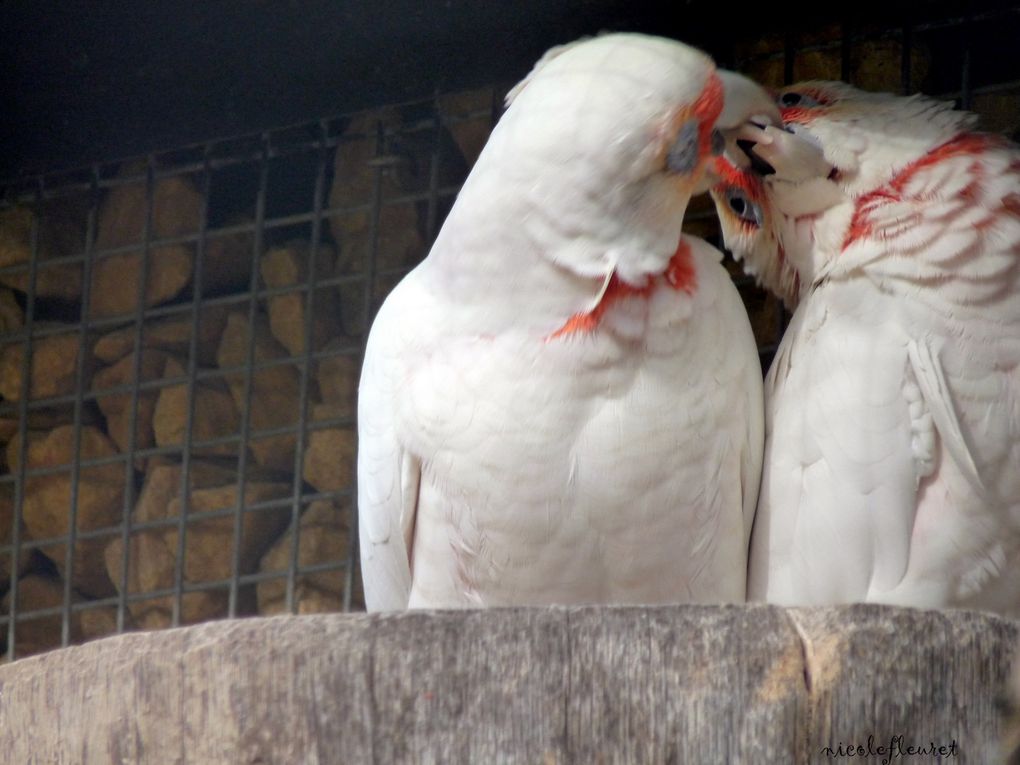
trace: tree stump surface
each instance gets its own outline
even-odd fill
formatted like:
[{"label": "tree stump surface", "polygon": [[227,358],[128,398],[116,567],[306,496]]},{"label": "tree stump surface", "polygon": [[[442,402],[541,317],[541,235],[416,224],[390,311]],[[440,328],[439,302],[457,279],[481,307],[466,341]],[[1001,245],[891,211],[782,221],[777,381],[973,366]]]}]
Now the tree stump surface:
[{"label": "tree stump surface", "polygon": [[12,763],[194,763],[202,765],[309,765],[321,763],[815,763],[857,759],[880,763],[891,745],[902,748],[895,762],[931,762],[937,757],[906,754],[908,747],[943,747],[946,761],[1001,762],[999,700],[1020,634],[1020,622],[964,611],[920,611],[877,606],[799,609],[748,606],[588,607],[272,617],[213,622],[180,629],[117,636],[17,661],[0,668],[0,761]]}]

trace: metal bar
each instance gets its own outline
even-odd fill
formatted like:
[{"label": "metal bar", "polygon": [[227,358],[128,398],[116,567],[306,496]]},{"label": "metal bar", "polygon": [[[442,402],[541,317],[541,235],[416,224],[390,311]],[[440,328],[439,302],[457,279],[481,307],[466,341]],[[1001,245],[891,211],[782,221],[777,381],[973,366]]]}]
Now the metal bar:
[{"label": "metal bar", "polygon": [[[199,170],[204,173],[203,218],[197,234],[163,239],[150,230],[141,257],[145,269],[149,254],[158,244],[194,244],[196,253],[194,295],[175,305],[144,307],[147,275],[140,280],[143,299],[137,315],[94,319],[88,317],[89,270],[99,258],[137,251],[137,244],[97,252],[92,209],[84,253],[45,261],[44,266],[83,264],[85,275],[81,323],[77,326],[79,353],[75,393],[46,399],[30,399],[32,351],[43,338],[67,333],[67,327],[40,328],[31,317],[40,310],[35,294],[41,227],[38,217],[33,218],[32,262],[1,268],[0,274],[28,274],[29,290],[25,329],[7,336],[4,341],[24,343],[22,398],[15,404],[0,404],[0,412],[19,416],[18,437],[23,458],[14,476],[0,476],[0,482],[15,485],[16,527],[27,495],[27,479],[70,472],[72,502],[67,534],[53,539],[27,541],[15,527],[11,545],[0,545],[0,555],[65,543],[63,595],[60,606],[42,612],[61,617],[61,643],[70,641],[70,615],[102,603],[118,606],[119,616],[127,604],[162,595],[174,598],[172,623],[180,624],[183,593],[231,587],[230,615],[236,615],[239,587],[264,580],[286,581],[286,608],[295,611],[299,576],[312,570],[345,570],[344,607],[349,609],[357,551],[356,501],[351,502],[352,533],[346,561],[311,567],[300,566],[300,516],[310,500],[356,496],[356,487],[332,493],[306,494],[301,478],[307,435],[320,429],[357,425],[352,417],[308,423],[315,364],[323,359],[364,353],[364,344],[376,306],[376,291],[385,280],[405,274],[408,269],[381,269],[378,254],[382,210],[388,205],[427,203],[426,236],[431,242],[439,226],[440,199],[457,192],[457,187],[441,188],[441,141],[444,125],[470,118],[443,114],[440,92],[432,95],[435,117],[393,130],[376,123],[374,133],[377,157],[389,134],[432,131],[433,139],[428,190],[384,199],[380,188],[385,168],[374,168],[372,201],[349,208],[328,208],[325,159],[331,149],[358,137],[330,135],[330,122],[321,120],[315,137],[296,136],[283,147],[272,142],[280,131],[262,132],[258,150],[245,146],[230,157],[216,158],[213,152],[232,148],[224,142],[206,142],[201,163],[189,156],[169,169],[156,168],[153,154],[143,176],[148,186],[147,218],[152,216],[152,188],[157,180]],[[173,587],[156,593],[128,593],[85,604],[71,602],[75,543],[121,533],[127,559],[132,531],[176,527],[178,549]],[[82,468],[124,462],[125,472],[131,477],[135,458],[181,453],[182,511],[176,518],[135,524],[129,511],[133,480],[125,488],[125,525],[78,532],[76,514]],[[247,301],[250,317],[261,314],[259,300],[285,294],[305,294],[304,352],[289,358],[254,361],[256,321],[251,321],[247,364],[221,369],[200,369],[197,360],[197,331],[206,306],[238,306]],[[208,231],[210,178],[216,168],[234,166],[254,159],[261,163],[260,196],[263,209],[254,222]],[[370,215],[371,250],[365,273],[318,280],[315,258],[321,259],[321,219],[356,211]],[[245,513],[286,507],[290,510],[292,534],[286,571],[242,575],[236,558],[240,555]],[[238,494],[233,508],[191,514],[187,508],[195,449],[239,443]],[[317,289],[356,284],[364,291],[362,334],[358,347],[320,352],[312,347]],[[82,359],[89,332],[128,325],[134,329],[135,381],[101,391],[83,391]],[[320,152],[313,211],[271,218],[265,215],[268,161],[309,150]],[[252,286],[247,292],[204,299],[201,293],[201,262],[210,237],[254,233]],[[246,505],[245,498],[250,440],[297,433],[293,481],[285,498]],[[231,579],[194,585],[185,581],[187,525],[201,519],[233,517],[234,539]],[[195,441],[195,393],[200,381],[224,379],[236,374],[246,374],[242,432],[201,442]],[[157,390],[174,385],[186,385],[188,405],[183,443],[144,450],[136,447],[139,392]],[[82,428],[89,422],[87,402],[118,394],[132,395],[131,443],[127,455],[81,460]],[[184,376],[143,382],[140,372],[145,321],[167,317],[191,321],[188,368]],[[311,229],[308,279],[303,283],[273,289],[259,286],[257,265],[272,229],[307,224]],[[29,414],[57,404],[73,406],[74,456],[69,466],[33,469],[27,464]],[[251,408],[257,372],[295,363],[300,370],[297,424],[262,430],[254,429]],[[854,27],[845,19],[839,41],[796,48],[797,32],[788,32],[782,51],[748,60],[783,56],[785,82],[794,79],[797,57],[804,50],[840,48],[841,77],[849,79],[853,61]],[[965,107],[972,106],[975,94],[1020,88],[1020,81],[975,87],[973,80],[973,33],[968,26],[962,49],[959,98]],[[36,189],[21,195],[38,203],[74,189],[98,191],[134,182],[133,178],[102,178],[97,164],[88,183],[64,183],[57,191],[45,184],[54,174],[39,175]],[[916,31],[953,26],[951,21],[894,26],[876,37],[901,37],[900,79],[904,94],[910,92],[913,74],[911,57]],[[15,623],[36,613],[17,610],[17,571],[11,571],[12,603],[0,620],[8,629],[8,642],[13,651]],[[775,333],[777,341],[758,348],[762,359],[774,353],[789,317],[780,307]],[[497,88],[493,89],[492,110],[476,110],[473,115],[489,114],[495,123],[500,111]],[[867,27],[856,26],[857,40],[872,39]],[[960,22],[967,25],[983,17],[975,15]],[[749,284],[751,279],[736,277],[737,286]]]},{"label": "metal bar", "polygon": [[199,226],[199,238],[196,246],[192,280],[191,327],[187,369],[185,427],[181,456],[180,509],[177,519],[177,539],[173,579],[173,596],[171,610],[171,626],[175,627],[181,624],[186,547],[187,520],[189,515],[191,456],[193,446],[198,357],[198,337],[200,332],[204,263],[211,179],[211,170],[208,166],[209,148],[207,146],[205,167],[202,178],[202,199]]},{"label": "metal bar", "polygon": [[[26,335],[21,366],[21,377],[18,432],[19,456],[15,489],[12,537],[12,553],[8,610],[9,618],[7,634],[7,658],[12,661],[17,658],[16,643],[16,622],[19,611],[18,560],[21,549],[21,523],[24,509],[26,474],[28,459],[28,404],[31,392],[32,329],[34,325],[35,302],[39,259],[39,230],[40,202],[33,210],[30,232],[30,267],[26,298],[25,323]],[[45,186],[41,177],[37,185],[40,195]]]},{"label": "metal bar", "polygon": [[263,243],[263,228],[268,180],[268,160],[267,153],[270,141],[268,132],[262,135],[264,149],[259,166],[259,182],[255,210],[255,225],[249,294],[248,321],[249,334],[246,352],[246,368],[241,413],[240,443],[238,453],[237,493],[232,537],[231,564],[232,575],[229,590],[228,617],[236,617],[239,595],[238,579],[240,572],[240,551],[243,529],[243,518],[247,479],[248,449],[251,439],[251,406],[255,375],[254,368],[258,305],[257,298],[259,274]]},{"label": "metal bar", "polygon": [[[250,437],[253,441],[280,436],[293,435],[299,432],[298,422],[271,428],[251,430]],[[307,423],[306,428],[309,432],[340,427],[350,427],[356,422],[354,417],[338,417],[319,420]],[[157,456],[167,456],[178,453],[181,448],[180,443],[166,446],[156,446],[135,450],[134,457],[139,459]],[[193,447],[196,450],[235,444],[240,441],[240,434],[230,434],[209,439],[193,441]],[[73,463],[66,463],[61,465],[32,468],[28,469],[28,476],[33,478],[67,473]],[[124,462],[125,456],[122,452],[114,455],[85,459],[80,461],[81,467],[96,467]],[[6,476],[0,476],[0,483],[10,483],[11,479]]]},{"label": "metal bar", "polygon": [[[287,508],[292,505],[292,497],[279,498],[249,503],[246,507],[247,511],[254,513]],[[324,501],[348,498],[353,495],[353,488],[347,488],[302,494],[305,502]],[[165,518],[148,521],[137,521],[132,524],[132,531],[137,532],[171,528],[177,526],[177,520],[173,518]],[[188,520],[194,522],[213,520],[232,516],[234,512],[233,506],[212,510],[191,512]],[[22,549],[40,549],[66,543],[68,538],[66,534],[54,537],[28,540],[22,541]],[[77,536],[79,540],[95,539],[105,537],[120,531],[120,524],[112,526],[80,531]],[[12,549],[11,545],[0,546],[0,551],[7,551]]]},{"label": "metal bar", "polygon": [[[149,307],[143,313],[146,318],[158,318],[188,312],[190,302]],[[88,323],[89,329],[118,328],[134,320],[134,314],[89,319]],[[247,291],[209,298],[204,301],[207,305],[223,305],[248,301],[250,295]],[[340,286],[361,282],[363,277],[355,275],[329,277],[318,283],[317,287]],[[255,294],[259,297],[268,297],[300,291],[304,288],[299,286],[270,287],[260,287]],[[81,262],[83,254],[72,258],[55,258],[47,260],[48,267],[58,264],[75,264]],[[42,327],[38,331],[37,336],[45,336],[65,333],[67,329]],[[27,266],[21,265],[0,269],[0,276],[27,271]],[[180,237],[183,243],[192,244],[197,243],[197,236]],[[9,339],[16,339],[23,336],[23,332],[4,335]],[[313,216],[309,215],[307,222],[311,222]],[[137,251],[137,247],[132,247],[132,251]],[[419,201],[425,200],[423,195]]]},{"label": "metal bar", "polygon": [[137,288],[137,314],[134,324],[132,379],[134,383],[130,395],[128,426],[128,447],[126,453],[121,540],[122,544],[122,553],[118,585],[118,589],[122,596],[118,601],[116,620],[117,633],[124,632],[126,615],[126,594],[129,588],[129,566],[131,546],[131,526],[134,501],[134,466],[137,448],[138,406],[142,377],[144,310],[147,303],[147,287],[150,246],[153,230],[155,195],[155,157],[150,154],[148,158],[145,194],[146,198]]},{"label": "metal bar", "polygon": [[[170,150],[176,153],[193,152],[200,153],[207,147],[227,148],[228,156],[210,157],[210,168],[215,170],[256,161],[264,154],[271,160],[317,149],[322,141],[319,137],[290,142],[284,147],[271,146],[267,151],[263,149],[244,151],[229,148],[230,144],[249,142],[261,133],[243,133],[214,141],[192,143]],[[155,178],[162,179],[176,174],[199,172],[205,166],[203,161],[173,162],[173,168],[164,171],[156,170]],[[100,179],[100,188],[104,190],[145,181],[145,174],[133,174]],[[353,133],[327,137],[326,148],[334,148],[342,144],[364,140],[368,134]],[[476,109],[448,117],[447,124],[473,121],[488,114],[489,110]],[[80,166],[42,174],[46,179],[59,181],[59,176],[68,176],[89,171],[89,166]],[[421,120],[416,123],[404,124],[398,129],[405,134],[431,129],[430,120]],[[80,182],[76,184],[60,183],[61,194],[70,191],[89,191],[91,182]],[[307,123],[289,123],[273,129],[272,134],[284,133],[304,127]],[[431,99],[418,97],[393,104],[397,108],[422,104]],[[326,124],[342,120],[358,112],[343,112],[320,121]],[[107,165],[120,165],[141,159],[138,155],[115,159]],[[13,187],[19,180],[15,177],[0,179],[0,185]],[[43,199],[51,198],[56,194],[44,192]]]},{"label": "metal bar", "polygon": [[[953,16],[942,19],[924,22],[918,21],[912,23],[913,31],[922,33],[959,26],[967,21],[976,22],[992,21],[1011,16],[1020,16],[1020,6],[1006,9],[995,10],[966,16]],[[740,59],[741,66],[778,59],[785,56],[785,50],[774,50],[753,55]],[[796,47],[797,52],[802,53],[830,50],[836,47],[839,43],[835,41],[824,41]],[[900,33],[891,27],[879,33],[866,36],[866,40],[879,40],[892,39]]]},{"label": "metal bar", "polygon": [[[19,181],[14,178],[7,178],[0,182],[0,186],[4,187],[6,198],[0,201],[0,205],[5,208],[14,207],[22,203],[35,201],[36,197],[33,191],[19,193],[14,191],[14,187]],[[49,200],[72,193],[88,193],[92,187],[91,180],[68,184],[61,184],[52,191],[44,191],[38,199]],[[50,178],[53,174],[42,173],[34,176],[37,180],[41,177],[45,179]]]},{"label": "metal bar", "polygon": [[317,267],[321,236],[322,218],[326,181],[326,168],[329,157],[325,142],[328,129],[327,123],[320,123],[323,141],[319,148],[317,168],[313,199],[313,218],[309,254],[303,334],[303,351],[300,367],[297,438],[295,443],[294,472],[292,483],[290,538],[285,596],[285,610],[290,613],[296,613],[295,593],[297,568],[299,564],[303,466],[305,453],[305,440],[307,436],[310,365],[313,354],[315,295],[318,273]]},{"label": "metal bar", "polygon": [[[266,219],[263,224],[263,230],[286,228],[305,223],[314,223],[314,212],[306,212]],[[154,238],[150,243],[150,249],[181,245],[193,245],[197,243],[198,232]],[[406,193],[388,198],[380,202],[384,208],[428,201],[432,191]],[[255,232],[255,224],[246,222],[223,226],[207,233],[207,239],[211,239]],[[128,244],[94,250],[89,256],[95,261],[117,256],[135,254],[138,250],[138,244]],[[333,217],[371,211],[368,204],[334,207],[322,210],[323,217]],[[85,257],[84,251],[73,254],[47,259],[47,267],[80,263]],[[19,263],[0,267],[0,276],[21,274],[28,270],[28,264]],[[459,192],[459,186],[438,187],[436,192],[439,197],[453,197]],[[103,319],[109,323],[125,323],[126,319],[122,316]]]},{"label": "metal bar", "polygon": [[[222,379],[245,372],[247,368],[239,365],[214,369],[199,369],[196,374],[199,381]],[[187,375],[177,375],[172,377],[168,377],[144,381],[138,386],[140,391],[151,391],[186,384],[188,380]],[[106,388],[89,390],[83,394],[82,398],[87,401],[101,399],[124,393],[130,393],[133,387],[130,383],[123,383]],[[36,399],[29,403],[30,410],[48,409],[63,404],[74,404],[74,394],[61,395]],[[269,359],[255,363],[253,368],[259,372],[283,366],[292,366],[299,357],[282,357],[275,359]],[[318,360],[347,355],[355,355],[359,352],[353,349],[334,348],[312,354],[312,360]],[[15,407],[9,406],[0,406],[0,416],[14,412]]]},{"label": "metal bar", "polygon": [[[970,89],[970,95],[973,96],[1012,91],[1020,88],[1020,80],[1011,80],[999,83],[975,87],[972,85]],[[946,100],[953,100],[962,96],[962,91],[951,91],[938,94],[934,97]]]},{"label": "metal bar", "polygon": [[[345,561],[333,561],[302,567],[299,573],[309,575],[348,570]],[[162,588],[149,591],[129,594],[127,599],[129,603],[134,603],[172,597],[174,593],[173,588]],[[184,593],[213,591],[222,589],[229,585],[232,579],[221,579],[185,584]],[[18,614],[18,623],[51,617],[60,616],[62,609],[61,605],[39,609],[35,609]],[[285,576],[284,572],[274,571],[272,572],[257,572],[239,576],[240,585],[248,585],[281,579]],[[117,605],[117,596],[112,596],[108,598],[76,602],[73,606],[74,613]],[[0,626],[10,625],[10,618],[5,615],[0,615]]]},{"label": "metal bar", "polygon": [[[311,575],[335,571],[344,571],[348,570],[348,561],[343,561],[335,560],[299,567],[298,574]],[[262,582],[280,579],[284,578],[284,572],[273,571],[271,572],[254,572],[250,574],[244,574],[240,578],[242,584],[246,584]]]},{"label": "metal bar", "polygon": [[[986,21],[1020,15],[1020,8],[1014,7],[988,9],[967,17],[955,15],[919,21],[913,25],[915,32],[925,32],[960,25],[963,20]],[[234,151],[227,157],[217,157],[210,160],[213,170],[223,167],[257,160],[263,151],[240,152]],[[228,146],[232,143],[253,139],[259,133],[244,133],[217,140],[211,145],[217,147]],[[207,144],[206,140],[183,145],[173,150],[177,152],[202,151]],[[86,165],[44,174],[44,178],[48,179],[58,174],[67,175],[90,170]],[[298,142],[288,146],[288,151],[301,151],[317,147],[320,141],[316,138],[308,141],[306,146]],[[362,136],[331,136],[328,144],[330,148],[349,140],[359,140]],[[746,64],[784,55],[783,53],[766,53],[750,57],[742,62]],[[420,104],[430,99],[418,97],[404,100],[392,106],[399,107]],[[274,133],[298,129],[307,123],[298,122],[286,124],[274,129]],[[338,122],[356,112],[345,112],[329,116],[326,122]],[[20,179],[16,177],[0,178],[0,185],[13,187],[18,184]],[[200,161],[178,167],[189,172],[201,170],[203,165]],[[830,47],[825,43],[803,46],[798,50],[805,52]],[[477,118],[477,113],[473,111],[450,119],[465,121]],[[139,158],[135,156],[117,158],[116,165]],[[116,179],[102,179],[103,187],[115,184]],[[81,183],[78,188],[86,191],[89,187],[89,183]],[[494,108],[494,124],[498,116],[499,110]],[[882,35],[877,35],[874,39],[881,39]]]},{"label": "metal bar", "polygon": [[[68,265],[76,264],[82,261],[86,255],[82,252],[74,255],[47,258],[47,266]],[[17,275],[27,272],[30,268],[30,262],[20,262],[0,268],[0,276]]]},{"label": "metal bar", "polygon": [[[81,460],[82,418],[84,399],[86,356],[89,352],[87,322],[82,321],[79,327],[78,354],[75,373],[72,462],[69,505],[68,540],[65,549],[62,602],[63,608],[61,623],[61,646],[65,647],[70,644],[71,607],[73,592],[74,553],[76,541]],[[80,315],[82,319],[88,316],[90,308],[92,263],[88,256],[94,245],[97,230],[99,198],[98,188],[93,188],[86,229],[85,258],[83,262],[82,289]],[[99,174],[97,166],[94,170],[96,182]]]},{"label": "metal bar", "polygon": [[[258,160],[263,151],[235,151],[229,156],[209,159],[209,167],[214,170],[245,164]],[[99,186],[102,191],[128,186],[134,186],[145,182],[145,173],[132,175],[117,175],[99,181]],[[201,171],[206,166],[204,161],[174,164],[171,170],[156,171],[155,176],[157,180]],[[270,151],[267,155],[270,160],[317,150],[320,143],[319,138],[294,146],[286,152]],[[58,186],[60,191],[44,192],[41,199],[47,200],[73,192],[87,193],[91,187],[90,182]],[[326,140],[326,148],[335,148],[344,144],[364,141],[370,135],[354,133]],[[431,120],[421,120],[417,125],[401,126],[401,133],[405,135],[431,130]],[[11,195],[7,202],[11,204],[35,201],[35,191]],[[472,120],[475,114],[485,115],[486,111],[476,110],[463,115],[450,115],[447,121],[451,124]],[[125,157],[115,163],[137,162],[141,157]],[[46,180],[51,180],[56,175],[66,173],[59,171],[55,173],[42,173]],[[1,183],[11,190],[16,181],[9,179]],[[244,136],[226,140],[226,142],[241,142],[251,136]],[[271,131],[272,134],[287,132],[285,128]],[[423,103],[429,99],[421,99],[409,103],[417,104]],[[272,218],[278,221],[282,218]]]}]

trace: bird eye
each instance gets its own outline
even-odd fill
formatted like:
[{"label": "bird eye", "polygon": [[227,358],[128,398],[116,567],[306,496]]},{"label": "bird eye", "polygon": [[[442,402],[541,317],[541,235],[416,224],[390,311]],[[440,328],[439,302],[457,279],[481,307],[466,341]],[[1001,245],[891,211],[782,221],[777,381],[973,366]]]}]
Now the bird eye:
[{"label": "bird eye", "polygon": [[822,105],[822,102],[809,95],[792,91],[788,91],[780,95],[778,99],[779,106],[784,107],[814,107]]},{"label": "bird eye", "polygon": [[726,200],[729,207],[741,220],[760,228],[763,223],[763,216],[761,207],[749,197],[741,188],[733,187],[726,191]]}]

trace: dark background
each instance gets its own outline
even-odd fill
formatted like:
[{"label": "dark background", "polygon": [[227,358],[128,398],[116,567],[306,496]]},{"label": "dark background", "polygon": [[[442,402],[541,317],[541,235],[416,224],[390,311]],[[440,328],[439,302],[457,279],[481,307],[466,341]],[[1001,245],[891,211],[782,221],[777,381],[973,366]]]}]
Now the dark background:
[{"label": "dark background", "polygon": [[[108,2],[15,0],[0,6],[0,179],[48,170],[64,169],[197,141],[296,123],[363,107],[429,95],[437,88],[450,89],[519,78],[549,46],[603,30],[635,30],[675,37],[704,48],[726,64],[734,39],[748,39],[759,33],[790,33],[828,22],[916,23],[930,16],[977,12],[1003,4],[984,2],[896,2],[816,3],[806,12],[800,3],[733,3],[692,0],[669,3],[568,0],[480,0],[347,2],[320,0],[228,0],[220,2]],[[1018,59],[1011,45],[1005,53]]]}]

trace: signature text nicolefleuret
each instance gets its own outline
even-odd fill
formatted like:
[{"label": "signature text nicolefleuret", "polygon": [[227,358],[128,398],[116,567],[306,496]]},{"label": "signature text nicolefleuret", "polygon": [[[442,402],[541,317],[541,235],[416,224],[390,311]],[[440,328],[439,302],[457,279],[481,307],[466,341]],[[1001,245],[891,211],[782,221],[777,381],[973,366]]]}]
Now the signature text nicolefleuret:
[{"label": "signature text nicolefleuret", "polygon": [[835,747],[829,746],[822,747],[820,753],[830,758],[847,757],[883,757],[880,765],[888,765],[894,759],[898,757],[933,756],[937,755],[941,757],[955,757],[958,753],[958,747],[955,738],[948,744],[938,744],[931,742],[925,745],[909,745],[904,743],[904,735],[893,736],[887,745],[875,743],[874,736],[869,735],[866,744],[861,744],[838,742]]}]

